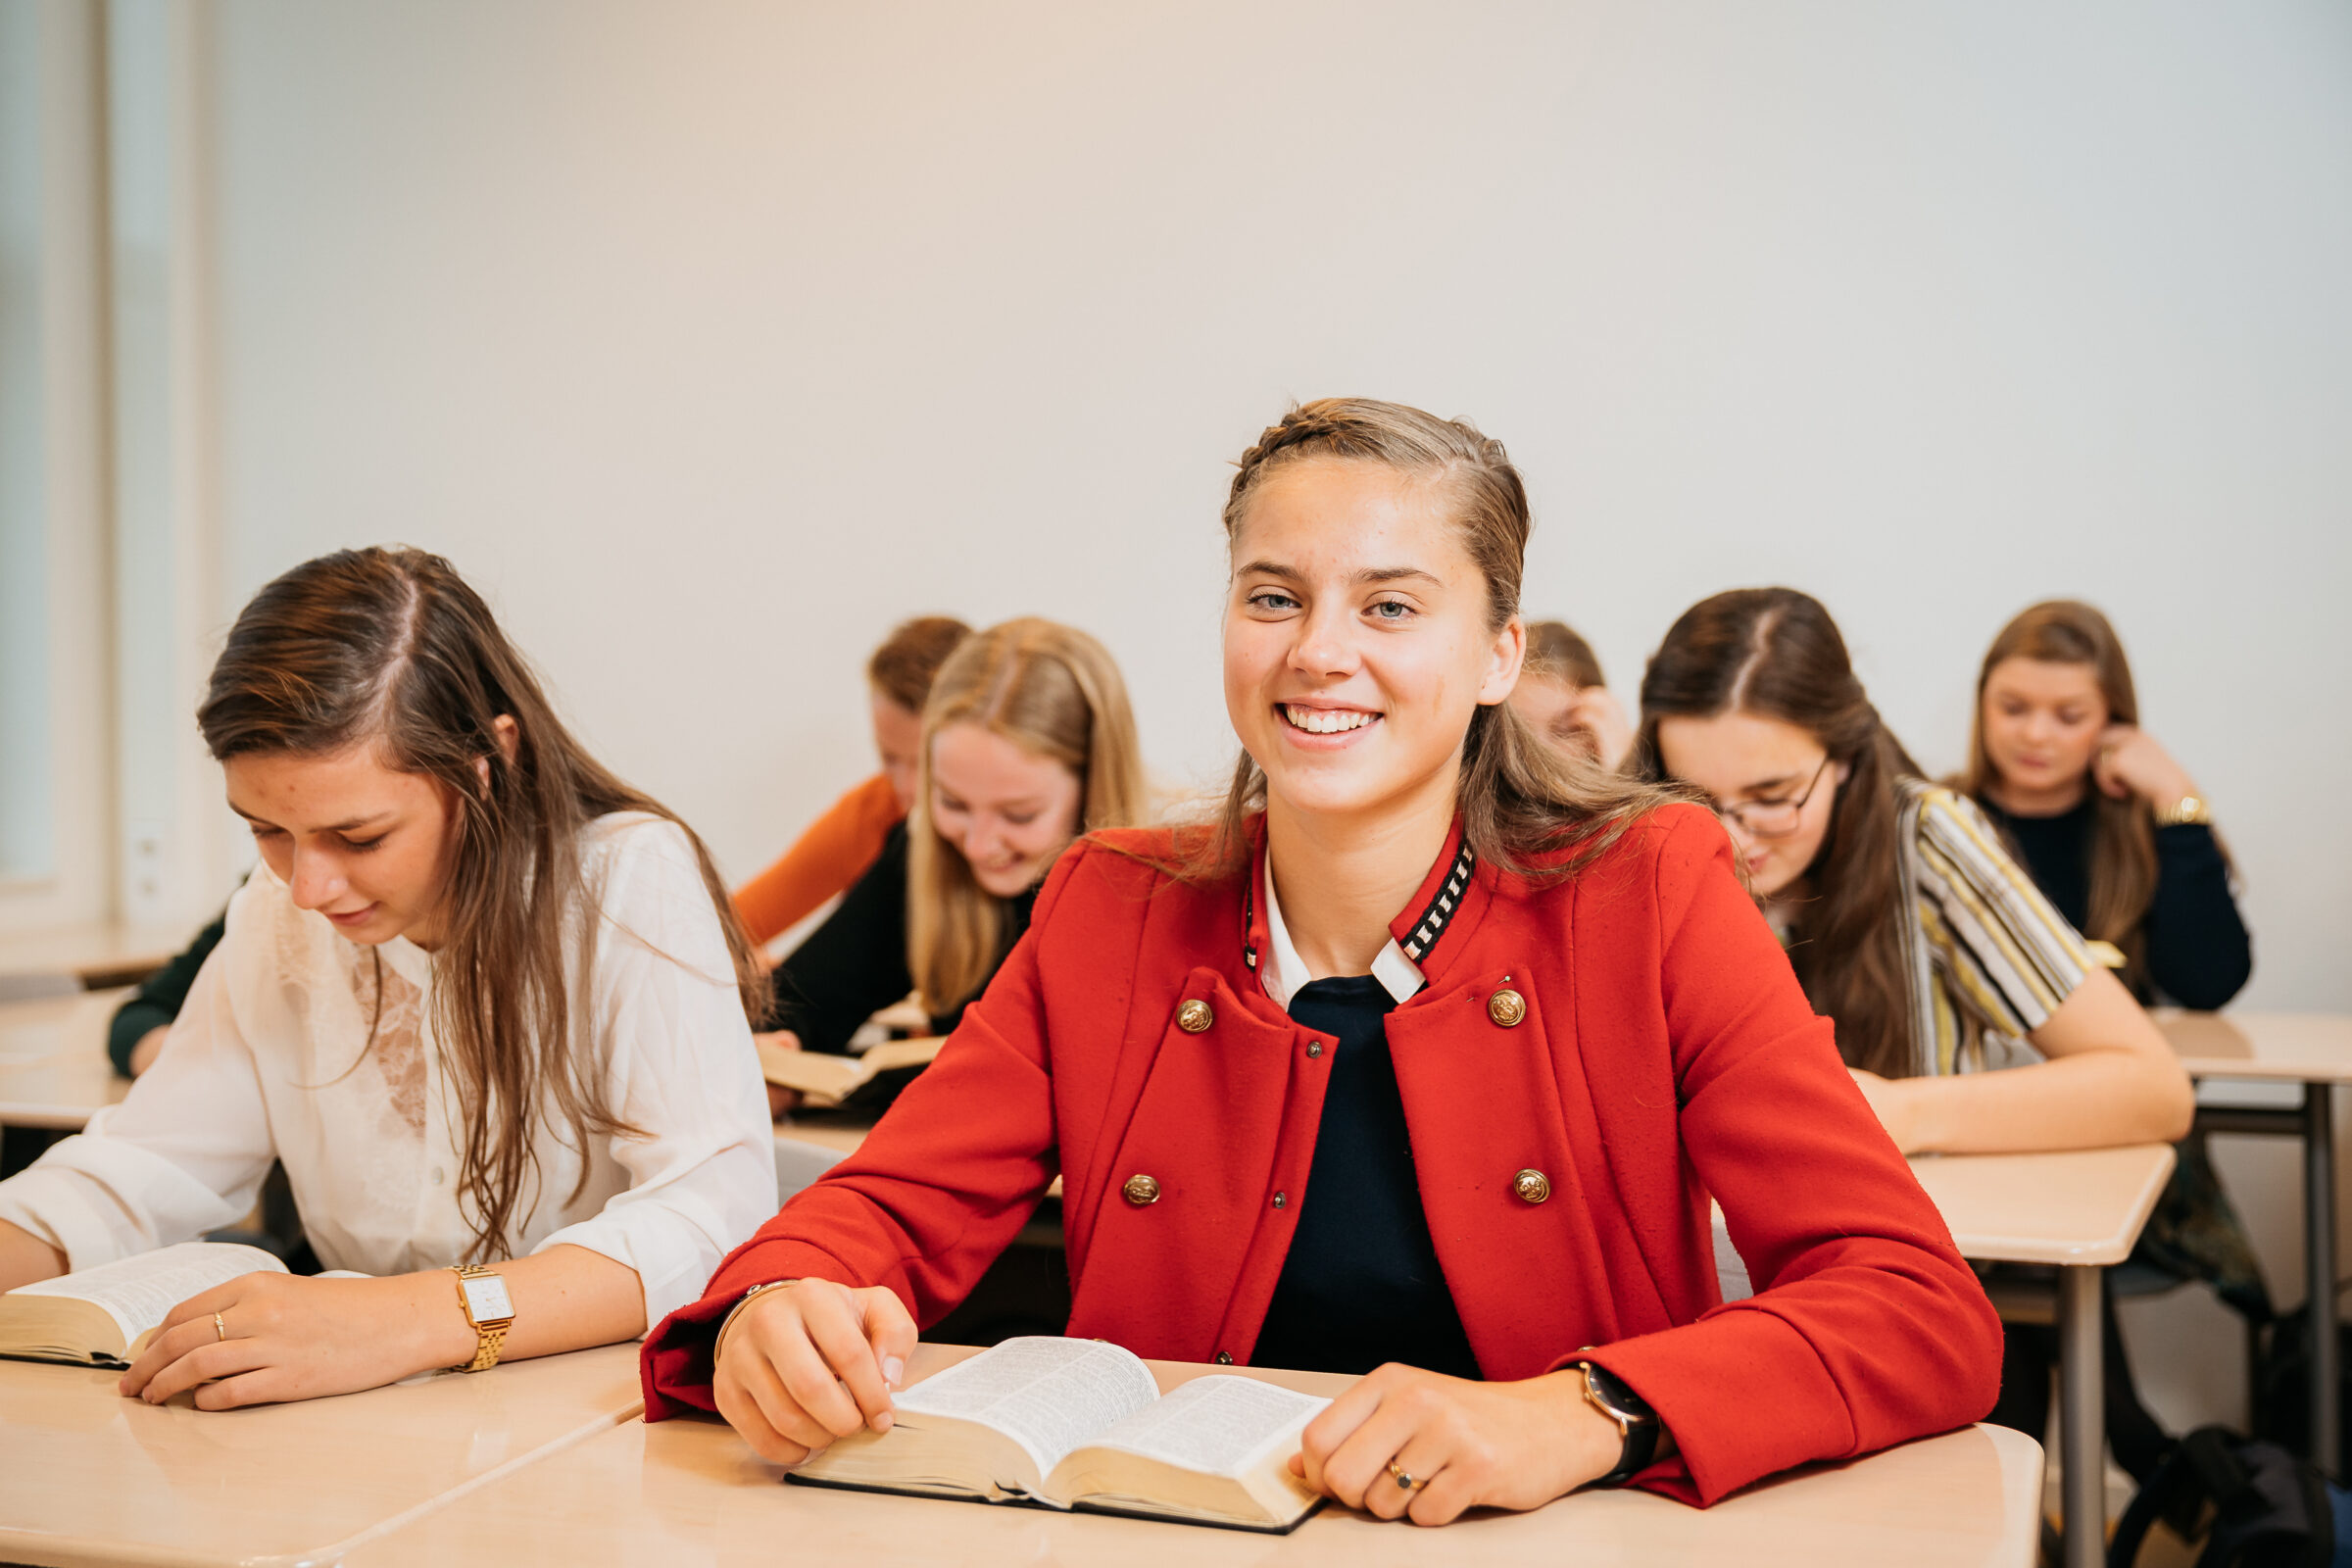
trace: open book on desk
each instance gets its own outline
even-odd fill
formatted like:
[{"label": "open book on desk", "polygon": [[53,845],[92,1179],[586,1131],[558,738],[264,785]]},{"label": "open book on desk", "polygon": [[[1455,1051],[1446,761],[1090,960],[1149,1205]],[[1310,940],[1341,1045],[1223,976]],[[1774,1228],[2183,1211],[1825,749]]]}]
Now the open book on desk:
[{"label": "open book on desk", "polygon": [[126,1366],[152,1340],[172,1307],[193,1297],[252,1272],[288,1272],[279,1258],[259,1249],[230,1243],[193,1242],[168,1247],[0,1294],[0,1356],[101,1366]]},{"label": "open book on desk", "polygon": [[943,1036],[881,1042],[855,1055],[780,1049],[763,1041],[756,1041],[763,1075],[768,1083],[801,1092],[807,1104],[816,1108],[870,1104],[880,1108],[936,1056],[945,1042]]},{"label": "open book on desk", "polygon": [[1146,1363],[1121,1348],[1096,1341],[1025,1336],[1011,1339],[924,1380],[894,1397],[894,1426],[885,1434],[863,1432],[838,1441],[786,1478],[796,1483],[1124,1514],[1274,1533],[1293,1530],[1321,1500],[1288,1470],[1302,1427],[1331,1401],[1244,1376],[1214,1374],[1198,1377],[1163,1396]]}]

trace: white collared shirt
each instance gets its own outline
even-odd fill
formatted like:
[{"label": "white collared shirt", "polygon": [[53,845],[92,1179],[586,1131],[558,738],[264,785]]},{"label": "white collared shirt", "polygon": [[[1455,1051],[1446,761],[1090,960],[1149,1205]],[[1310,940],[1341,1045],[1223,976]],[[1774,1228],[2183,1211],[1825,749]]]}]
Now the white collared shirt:
[{"label": "white collared shirt", "polygon": [[[1268,944],[1258,962],[1258,975],[1266,995],[1288,1012],[1294,995],[1313,979],[1291,939],[1275,894],[1269,854],[1261,877],[1261,891],[1267,917]],[[1396,1003],[1406,1002],[1427,984],[1424,975],[1392,935],[1370,969]]]},{"label": "white collared shirt", "polygon": [[[157,1061],[125,1098],[0,1188],[0,1216],[64,1250],[74,1270],[192,1238],[245,1215],[273,1157],[284,1161],[306,1232],[323,1265],[383,1276],[457,1263],[474,1241],[461,1207],[459,1092],[433,1034],[434,956],[398,937],[369,952],[294,903],[285,883],[262,865],[231,902],[224,938],[202,967]],[[590,1131],[578,1150],[540,1123],[532,1140],[539,1175],[492,1256],[521,1256],[566,1243],[609,1256],[640,1275],[649,1326],[697,1298],[723,1255],[775,1211],[771,1124],[730,956],[690,843],[673,823],[640,813],[614,813],[582,832],[583,881],[602,895],[592,984],[573,988],[575,1047],[594,1067],[612,1111],[643,1136]]]}]

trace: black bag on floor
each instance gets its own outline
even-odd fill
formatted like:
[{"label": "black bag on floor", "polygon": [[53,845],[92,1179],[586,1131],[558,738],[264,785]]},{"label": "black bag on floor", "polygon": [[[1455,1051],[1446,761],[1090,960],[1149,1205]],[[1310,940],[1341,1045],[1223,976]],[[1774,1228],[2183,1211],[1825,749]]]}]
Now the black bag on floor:
[{"label": "black bag on floor", "polygon": [[2150,1476],[2120,1520],[2108,1556],[2108,1568],[2133,1568],[2150,1528],[2160,1518],[2191,1547],[2203,1544],[2195,1568],[2328,1568],[2337,1561],[2334,1500],[2322,1474],[2278,1446],[2241,1437],[2223,1427],[2208,1426],[2186,1436]]},{"label": "black bag on floor", "polygon": [[[2251,1428],[2255,1435],[2305,1456],[2311,1452],[2310,1409],[2312,1346],[2308,1305],[2272,1320],[2256,1368]],[[2338,1325],[2339,1411],[2339,1452],[2352,1452],[2352,1325]]]}]

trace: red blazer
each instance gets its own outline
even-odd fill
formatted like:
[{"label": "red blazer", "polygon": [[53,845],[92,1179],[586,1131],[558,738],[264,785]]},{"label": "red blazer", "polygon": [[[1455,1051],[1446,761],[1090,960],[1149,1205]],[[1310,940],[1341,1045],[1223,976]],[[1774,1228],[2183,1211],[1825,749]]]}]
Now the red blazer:
[{"label": "red blazer", "polygon": [[[1592,1354],[1657,1408],[1681,1449],[1637,1483],[1699,1504],[1798,1462],[1850,1456],[1981,1418],[1998,1388],[2001,1328],[1941,1220],[1855,1088],[1756,908],[1735,878],[1727,835],[1701,809],[1659,809],[1587,871],[1544,887],[1468,860],[1455,834],[1394,932],[1429,981],[1386,1024],[1431,1234],[1469,1343],[1489,1379],[1524,1380]],[[1099,834],[1063,856],[1040,895],[1032,927],[942,1051],[853,1156],[800,1196],[722,1264],[703,1300],[666,1318],[643,1348],[647,1419],[710,1408],[713,1327],[751,1284],[801,1276],[894,1289],[926,1326],[961,1299],[1059,1174],[1074,1296],[1070,1335],[1108,1339],[1151,1358],[1248,1363],[1300,1209],[1315,1144],[1331,1040],[1296,1023],[1262,992],[1252,966],[1267,938],[1250,883],[1181,884],[1150,863],[1172,850],[1165,830]],[[1714,1274],[1707,1202],[1713,1192],[1760,1294],[1724,1305]],[[1156,1201],[1131,1202],[1124,1186],[1139,1174],[1157,1181]],[[1205,1003],[1205,1027],[1183,1028],[1179,1007]]]}]

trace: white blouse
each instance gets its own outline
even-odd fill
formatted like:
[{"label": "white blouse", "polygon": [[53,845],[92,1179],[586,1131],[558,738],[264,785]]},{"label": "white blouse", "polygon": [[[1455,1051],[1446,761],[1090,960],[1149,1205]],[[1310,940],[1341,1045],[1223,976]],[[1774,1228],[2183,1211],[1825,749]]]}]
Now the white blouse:
[{"label": "white blouse", "polygon": [[[126,1097],[0,1188],[0,1216],[64,1250],[74,1270],[189,1239],[248,1214],[273,1157],[284,1162],[309,1240],[323,1265],[380,1276],[445,1266],[463,1259],[474,1239],[459,1207],[460,1125],[455,1088],[433,1035],[433,956],[400,937],[382,944],[379,1024],[374,956],[293,903],[286,885],[263,865],[230,903],[224,938],[203,966],[158,1059]],[[571,1009],[577,1047],[601,1073],[608,1105],[642,1137],[590,1133],[581,1152],[544,1124],[534,1134],[538,1168],[496,1253],[516,1257],[564,1243],[591,1250],[637,1271],[649,1327],[698,1296],[723,1256],[776,1210],[772,1133],[763,1086],[721,929],[687,838],[673,823],[642,813],[615,813],[590,824],[583,836],[583,878],[602,910],[589,1002]]]}]

